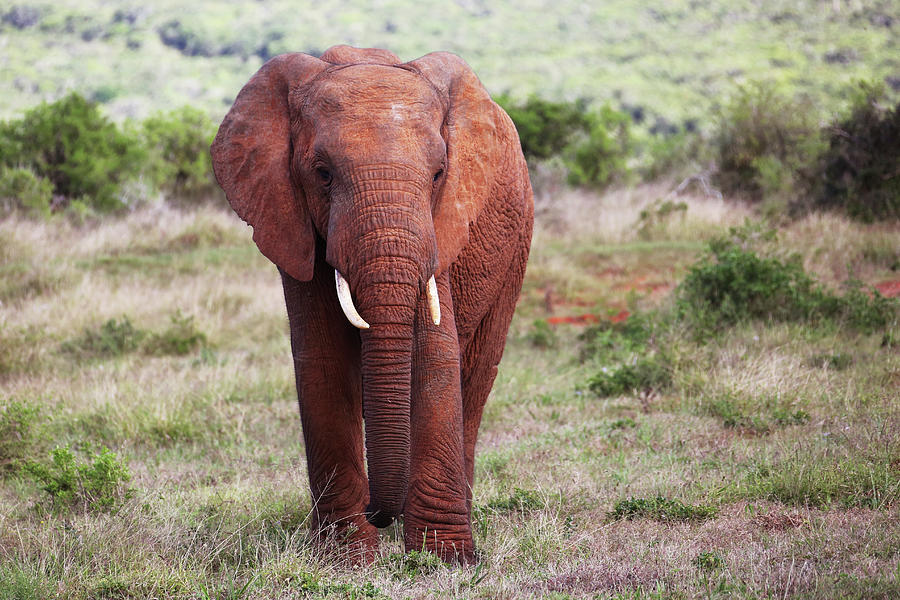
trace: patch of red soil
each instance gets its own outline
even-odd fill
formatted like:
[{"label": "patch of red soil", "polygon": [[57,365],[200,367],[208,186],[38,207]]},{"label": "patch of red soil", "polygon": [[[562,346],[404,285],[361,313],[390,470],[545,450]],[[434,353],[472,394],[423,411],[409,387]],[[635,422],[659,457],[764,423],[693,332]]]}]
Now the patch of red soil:
[{"label": "patch of red soil", "polygon": [[[553,325],[564,324],[581,325],[594,324],[599,322],[605,318],[595,314],[585,314],[570,316],[553,316],[546,319],[547,323]],[[620,312],[605,319],[613,323],[618,323],[627,319],[631,314],[626,310],[621,310]]]},{"label": "patch of red soil", "polygon": [[874,286],[882,295],[889,298],[900,297],[900,280],[893,280],[880,283]]}]

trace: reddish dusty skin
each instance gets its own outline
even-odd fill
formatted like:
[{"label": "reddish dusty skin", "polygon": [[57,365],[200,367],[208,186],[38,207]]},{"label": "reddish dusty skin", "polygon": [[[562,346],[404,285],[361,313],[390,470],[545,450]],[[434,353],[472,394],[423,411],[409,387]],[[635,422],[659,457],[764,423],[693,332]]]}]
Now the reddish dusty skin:
[{"label": "reddish dusty skin", "polygon": [[[216,176],[236,212],[253,227],[257,247],[277,265],[282,276],[314,509],[313,528],[319,534],[332,533],[371,560],[377,547],[379,528],[403,514],[406,549],[429,549],[447,560],[474,561],[470,506],[475,444],[483,407],[493,383],[524,274],[532,231],[533,205],[527,170],[513,125],[461,58],[440,52],[403,64],[389,51],[336,46],[319,59],[303,54],[280,55],[265,64],[241,91],[211,147]],[[334,286],[335,268],[348,282],[359,314],[372,327],[361,331],[349,324],[340,309]],[[432,323],[424,290],[430,276],[436,276],[442,316],[439,326]]]}]

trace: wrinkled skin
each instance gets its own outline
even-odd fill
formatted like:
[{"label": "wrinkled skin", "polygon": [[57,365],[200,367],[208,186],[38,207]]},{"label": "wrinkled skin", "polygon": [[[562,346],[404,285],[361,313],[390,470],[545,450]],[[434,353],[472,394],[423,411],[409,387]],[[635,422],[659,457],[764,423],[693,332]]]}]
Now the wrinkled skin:
[{"label": "wrinkled skin", "polygon": [[[216,176],[236,212],[253,227],[257,247],[278,266],[283,282],[314,510],[312,527],[319,533],[331,532],[370,559],[378,546],[377,530],[403,515],[405,548],[431,550],[446,560],[474,561],[470,514],[476,438],[483,407],[493,383],[524,274],[533,223],[532,193],[515,129],[464,62],[451,54],[437,53],[403,64],[390,52],[335,46],[318,59],[301,53],[274,57],[245,85],[222,124],[211,149]],[[347,280],[357,312],[371,327],[357,330],[343,314],[335,290],[335,269]],[[427,304],[426,284],[434,276],[440,301],[439,325]]]}]

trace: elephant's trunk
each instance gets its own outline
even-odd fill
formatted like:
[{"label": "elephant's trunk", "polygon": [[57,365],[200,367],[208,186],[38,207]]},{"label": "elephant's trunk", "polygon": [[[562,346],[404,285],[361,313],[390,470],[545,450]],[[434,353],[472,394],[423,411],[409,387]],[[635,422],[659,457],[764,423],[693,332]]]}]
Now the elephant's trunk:
[{"label": "elephant's trunk", "polygon": [[[375,176],[354,180],[354,202],[345,202],[340,206],[353,206],[354,210],[333,209],[332,215],[343,215],[347,219],[334,225],[329,236],[329,261],[346,280],[338,276],[338,297],[342,285],[351,289],[341,303],[345,314],[360,330],[363,409],[370,496],[368,519],[374,525],[384,527],[403,512],[409,479],[411,366],[417,305],[436,266],[436,246],[432,222],[421,182],[400,177],[405,170],[367,169],[365,174]],[[431,321],[439,321],[439,314],[433,312]]]},{"label": "elephant's trunk", "polygon": [[370,498],[367,516],[370,522],[378,527],[386,526],[403,511],[408,486],[410,454],[410,411],[411,365],[413,338],[413,323],[418,288],[417,284],[374,284],[368,293],[375,297],[392,299],[380,306],[362,307],[363,313],[371,323],[371,328],[362,332],[361,363],[365,432]]}]

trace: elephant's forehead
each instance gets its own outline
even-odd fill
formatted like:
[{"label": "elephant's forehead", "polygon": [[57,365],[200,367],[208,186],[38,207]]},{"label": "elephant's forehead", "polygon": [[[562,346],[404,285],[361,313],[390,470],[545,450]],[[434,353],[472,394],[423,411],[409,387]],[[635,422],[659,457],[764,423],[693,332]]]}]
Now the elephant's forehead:
[{"label": "elephant's forehead", "polygon": [[440,102],[434,89],[421,77],[402,69],[377,65],[354,65],[331,72],[318,79],[312,89],[306,103],[307,109],[311,108],[324,115],[336,113],[346,115],[350,114],[371,115],[377,111],[383,119],[402,120],[413,118],[420,119],[429,112],[440,110]]}]

